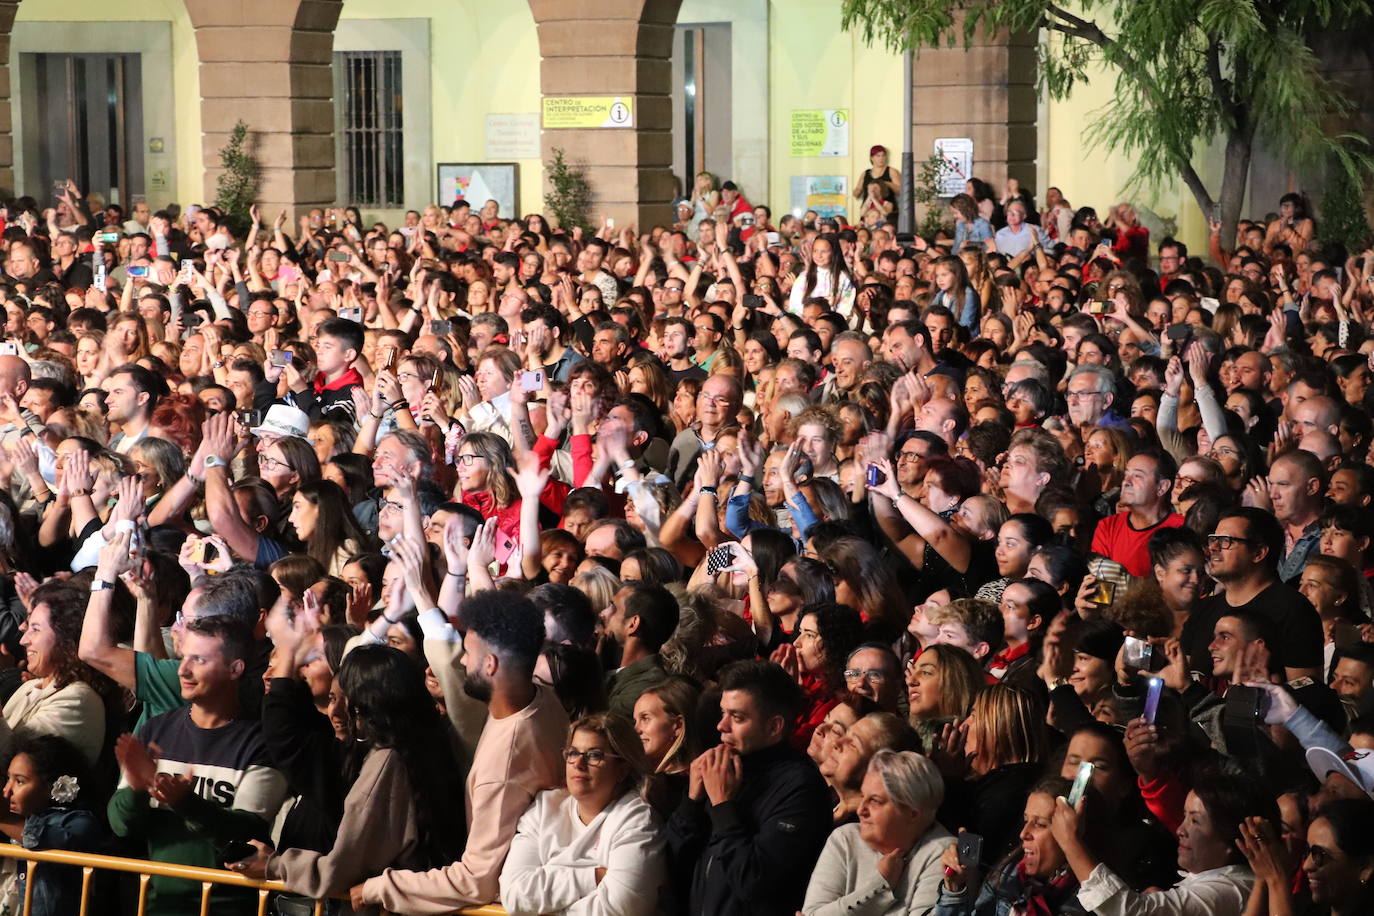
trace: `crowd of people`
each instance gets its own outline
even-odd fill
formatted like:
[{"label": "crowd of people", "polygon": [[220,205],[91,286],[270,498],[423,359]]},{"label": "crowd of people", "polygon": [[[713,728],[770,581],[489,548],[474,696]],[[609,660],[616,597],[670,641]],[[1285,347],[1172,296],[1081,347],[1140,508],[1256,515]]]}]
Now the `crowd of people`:
[{"label": "crowd of people", "polygon": [[[51,208],[25,197],[4,207],[0,395],[0,760],[7,768],[0,828],[16,844],[219,868],[285,883],[277,911],[325,897],[329,912],[436,914],[497,902],[513,915],[958,914],[1351,914],[1374,912],[1374,660],[1370,379],[1374,341],[1374,256],[1327,243],[1298,195],[1197,255],[1172,237],[1153,241],[1129,204],[1107,213],[972,179],[934,238],[899,234],[891,223],[898,178],[875,147],[857,222],[771,211],[703,174],[664,225],[560,229],[538,213],[516,221],[460,200],[368,226],[353,207],[237,219],[209,208],[122,211],[65,186]],[[0,913],[71,914],[87,891],[79,868],[9,866],[0,890]],[[198,912],[200,885],[156,876],[146,889],[151,914]],[[91,911],[130,912],[139,884],[100,872]],[[226,885],[210,892],[212,913],[256,913],[255,892]]]}]

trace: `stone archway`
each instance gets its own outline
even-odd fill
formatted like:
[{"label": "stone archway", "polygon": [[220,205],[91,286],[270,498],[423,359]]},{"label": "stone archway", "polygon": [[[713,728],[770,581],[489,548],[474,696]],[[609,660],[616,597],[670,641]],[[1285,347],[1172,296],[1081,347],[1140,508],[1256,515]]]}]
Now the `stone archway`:
[{"label": "stone archway", "polygon": [[199,60],[205,197],[212,201],[220,172],[219,151],[238,119],[246,120],[254,138],[254,151],[262,166],[259,200],[269,215],[282,208],[292,211],[335,204],[334,121],[331,63],[334,32],[344,0],[244,0],[229,5],[221,0],[184,0],[195,30]]},{"label": "stone archway", "polygon": [[634,128],[579,128],[542,131],[541,150],[546,163],[557,147],[585,174],[593,193],[593,219],[612,215],[620,226],[633,225],[643,231],[655,222],[667,222],[675,186],[672,171],[671,58],[673,35],[681,0],[528,0],[536,21],[541,55],[541,96],[634,97]]},{"label": "stone archway", "polygon": [[15,185],[13,135],[13,120],[11,100],[11,77],[8,63],[12,30],[20,0],[0,0],[0,190],[17,193]]}]

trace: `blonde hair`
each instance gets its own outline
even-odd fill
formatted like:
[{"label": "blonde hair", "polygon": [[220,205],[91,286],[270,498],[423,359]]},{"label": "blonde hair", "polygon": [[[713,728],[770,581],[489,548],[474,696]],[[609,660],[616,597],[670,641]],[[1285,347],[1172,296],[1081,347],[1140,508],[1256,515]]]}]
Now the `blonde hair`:
[{"label": "blonde hair", "polygon": [[621,583],[617,576],[601,565],[594,565],[574,576],[570,583],[587,595],[594,610],[600,611],[610,605],[621,587]]},{"label": "blonde hair", "polygon": [[1047,742],[1044,711],[1031,695],[1004,684],[997,684],[984,689],[974,701],[968,722],[969,730],[975,734],[979,757],[991,769],[1015,763],[1039,763],[1045,757]]},{"label": "blonde hair", "polygon": [[577,732],[589,732],[602,738],[613,753],[626,763],[627,773],[618,788],[620,794],[637,785],[652,769],[645,754],[642,743],[628,719],[607,712],[580,717],[570,725],[568,733],[568,745]]}]

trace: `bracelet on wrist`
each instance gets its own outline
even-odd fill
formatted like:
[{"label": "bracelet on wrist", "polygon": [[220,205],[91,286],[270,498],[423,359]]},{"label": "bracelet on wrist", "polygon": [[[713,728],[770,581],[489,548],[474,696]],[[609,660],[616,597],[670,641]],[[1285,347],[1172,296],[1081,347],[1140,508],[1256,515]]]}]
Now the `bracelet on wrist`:
[{"label": "bracelet on wrist", "polygon": [[755,479],[754,475],[741,474],[738,478],[739,482],[747,484],[751,486],[755,483]]},{"label": "bracelet on wrist", "polygon": [[718,492],[718,487],[714,485],[704,486],[698,488],[698,492],[704,495],[710,495],[715,496]]},{"label": "bracelet on wrist", "polygon": [[369,411],[369,416],[374,419],[381,420],[383,415]]},{"label": "bracelet on wrist", "polygon": [[402,398],[388,404],[388,406],[394,409],[400,406],[408,408],[409,406],[408,401],[404,398]]},{"label": "bracelet on wrist", "polygon": [[466,571],[452,572],[446,572],[446,577],[452,577],[460,579],[464,579],[466,576]]}]

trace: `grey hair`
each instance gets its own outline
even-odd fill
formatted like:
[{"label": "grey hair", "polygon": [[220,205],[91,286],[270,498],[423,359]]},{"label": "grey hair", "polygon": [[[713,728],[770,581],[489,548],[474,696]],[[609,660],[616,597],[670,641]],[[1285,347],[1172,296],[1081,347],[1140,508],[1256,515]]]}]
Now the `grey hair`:
[{"label": "grey hair", "polygon": [[1070,383],[1077,377],[1091,375],[1096,379],[1096,390],[1101,393],[1116,394],[1116,388],[1115,377],[1111,370],[1103,366],[1089,363],[1079,366],[1069,375],[1068,382]]},{"label": "grey hair", "polygon": [[31,365],[31,373],[32,379],[46,378],[57,381],[74,388],[79,388],[78,379],[74,371],[62,364],[55,361],[43,360],[35,360]]},{"label": "grey hair", "polygon": [[1286,372],[1294,372],[1298,365],[1298,355],[1292,350],[1286,346],[1281,346],[1273,349],[1269,352],[1268,356],[1277,360]]},{"label": "grey hair", "polygon": [[945,795],[944,782],[938,769],[928,757],[911,751],[899,752],[885,749],[877,752],[870,761],[869,768],[881,778],[883,785],[892,801],[908,809],[933,815],[942,803]]},{"label": "grey hair", "polygon": [[1049,385],[1049,372],[1047,367],[1042,363],[1035,359],[1018,358],[1008,368],[1008,373],[1012,369],[1019,367],[1030,369],[1032,374],[1029,377],[1034,379],[1047,386]]},{"label": "grey hair", "polygon": [[415,461],[421,463],[421,478],[432,479],[434,470],[432,464],[429,444],[422,434],[414,430],[396,429],[389,433],[382,439],[391,438],[405,448],[408,454],[408,461]]},{"label": "grey hair", "polygon": [[780,398],[775,403],[775,408],[785,411],[789,417],[796,417],[810,406],[810,404],[801,394],[787,394]]}]

